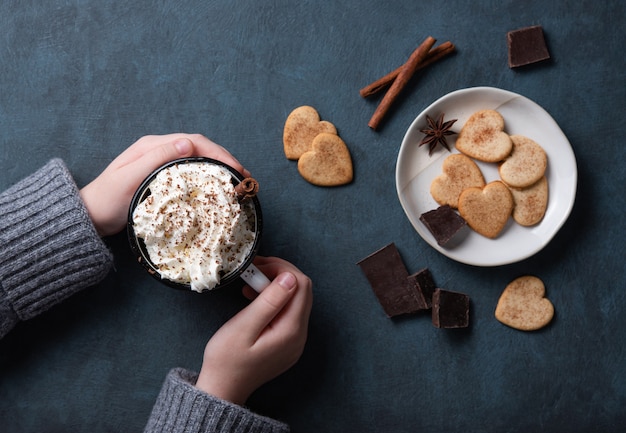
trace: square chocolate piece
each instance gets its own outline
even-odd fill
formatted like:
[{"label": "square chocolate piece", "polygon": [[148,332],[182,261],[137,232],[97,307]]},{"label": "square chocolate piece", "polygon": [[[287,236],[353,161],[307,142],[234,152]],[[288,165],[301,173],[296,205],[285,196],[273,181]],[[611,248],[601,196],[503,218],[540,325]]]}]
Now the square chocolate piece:
[{"label": "square chocolate piece", "polygon": [[413,283],[409,280],[406,268],[395,245],[391,243],[357,263],[367,278],[377,298],[388,317],[392,317],[404,314],[416,313],[421,310],[426,310],[427,306],[424,299],[417,296]]},{"label": "square chocolate piece", "polygon": [[440,328],[465,328],[469,326],[469,297],[462,293],[449,291],[437,288],[433,294],[432,307],[432,322],[435,327]]},{"label": "square chocolate piece", "polygon": [[424,301],[429,309],[431,308],[432,304],[432,299],[436,286],[429,269],[425,268],[413,274],[408,277],[410,281],[414,284],[416,292],[418,292],[419,296],[423,297]]},{"label": "square chocolate piece", "polygon": [[547,48],[542,27],[537,25],[508,32],[507,36],[509,59],[509,67],[514,68],[550,59],[550,55]]},{"label": "square chocolate piece", "polygon": [[428,229],[433,235],[438,244],[443,247],[466,225],[466,221],[448,205],[443,205],[436,209],[424,213],[420,216],[420,220]]}]

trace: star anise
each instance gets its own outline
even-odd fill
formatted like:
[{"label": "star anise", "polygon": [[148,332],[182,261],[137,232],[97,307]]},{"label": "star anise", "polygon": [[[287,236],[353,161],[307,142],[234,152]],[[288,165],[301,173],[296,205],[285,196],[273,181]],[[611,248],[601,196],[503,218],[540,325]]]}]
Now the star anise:
[{"label": "star anise", "polygon": [[450,148],[445,137],[456,133],[450,129],[457,119],[455,119],[444,122],[444,113],[442,113],[436,122],[428,115],[425,116],[429,127],[420,130],[425,136],[419,144],[420,147],[425,144],[429,144],[429,154],[430,156],[433,152],[439,143],[450,152]]}]

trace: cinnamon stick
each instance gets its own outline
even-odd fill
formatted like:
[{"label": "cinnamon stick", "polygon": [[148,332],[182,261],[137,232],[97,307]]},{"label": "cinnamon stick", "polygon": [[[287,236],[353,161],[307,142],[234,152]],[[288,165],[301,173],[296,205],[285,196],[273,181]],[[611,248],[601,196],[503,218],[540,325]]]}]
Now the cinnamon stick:
[{"label": "cinnamon stick", "polygon": [[[393,82],[400,72],[404,65],[402,65],[379,79],[366,86],[359,91],[361,97],[366,98],[377,93]],[[449,41],[447,41],[429,51],[429,52],[425,59],[417,67],[416,71],[420,70],[441,59],[455,50],[455,46]]]},{"label": "cinnamon stick", "polygon": [[375,130],[379,125],[391,106],[414,73],[419,65],[424,59],[436,41],[435,39],[429,36],[411,55],[406,63],[402,66],[401,70],[375,111],[368,124],[369,127]]},{"label": "cinnamon stick", "polygon": [[243,179],[240,183],[235,186],[235,193],[237,194],[237,198],[240,203],[256,195],[259,189],[259,183],[253,178],[250,177]]}]

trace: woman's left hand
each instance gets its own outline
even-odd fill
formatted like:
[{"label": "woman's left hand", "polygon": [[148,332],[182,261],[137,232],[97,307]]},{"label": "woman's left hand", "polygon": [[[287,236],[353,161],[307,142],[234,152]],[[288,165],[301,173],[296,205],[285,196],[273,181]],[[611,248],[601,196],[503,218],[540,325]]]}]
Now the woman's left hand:
[{"label": "woman's left hand", "polygon": [[201,156],[219,160],[231,166],[245,176],[249,176],[249,172],[224,148],[199,134],[172,134],[159,136],[154,135],[142,137],[122,153],[93,181],[81,189],[80,193],[92,220],[100,236],[106,236],[115,234],[123,230],[126,224],[130,203],[135,192],[143,180],[153,171],[166,163],[175,159],[191,156]]}]

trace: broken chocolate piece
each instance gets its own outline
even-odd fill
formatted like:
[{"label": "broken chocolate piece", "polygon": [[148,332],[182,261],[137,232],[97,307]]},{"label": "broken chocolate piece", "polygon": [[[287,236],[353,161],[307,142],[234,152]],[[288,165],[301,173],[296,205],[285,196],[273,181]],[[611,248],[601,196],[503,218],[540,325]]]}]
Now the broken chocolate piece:
[{"label": "broken chocolate piece", "polygon": [[420,220],[428,229],[433,235],[438,244],[443,247],[466,225],[466,221],[448,205],[443,205],[436,209],[426,212],[420,216]]},{"label": "broken chocolate piece", "polygon": [[413,274],[408,277],[414,286],[417,293],[419,293],[418,297],[422,297],[428,309],[430,309],[432,305],[432,299],[436,286],[429,269],[425,268]]},{"label": "broken chocolate piece", "polygon": [[508,32],[507,37],[509,57],[509,67],[514,68],[550,59],[550,55],[547,48],[542,27],[537,25]]},{"label": "broken chocolate piece", "polygon": [[462,293],[449,291],[437,288],[433,294],[432,307],[432,322],[435,327],[440,328],[464,328],[469,326],[469,296]]},{"label": "broken chocolate piece", "polygon": [[428,309],[424,298],[418,296],[413,284],[409,279],[408,272],[395,245],[391,243],[370,255],[357,263],[367,278],[377,298],[388,317],[392,317],[404,314],[409,314]]}]

